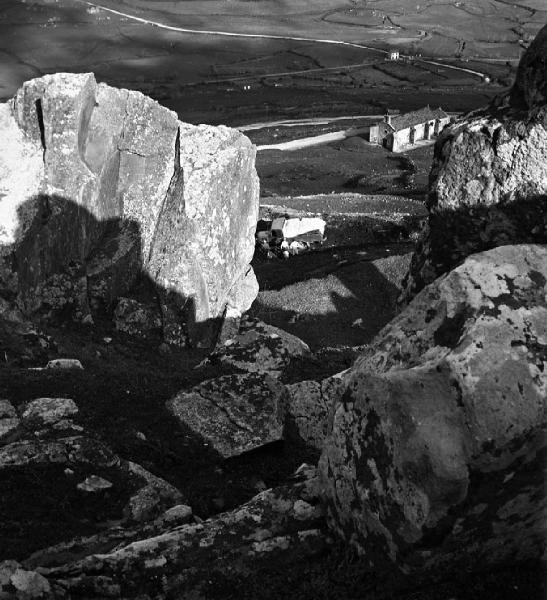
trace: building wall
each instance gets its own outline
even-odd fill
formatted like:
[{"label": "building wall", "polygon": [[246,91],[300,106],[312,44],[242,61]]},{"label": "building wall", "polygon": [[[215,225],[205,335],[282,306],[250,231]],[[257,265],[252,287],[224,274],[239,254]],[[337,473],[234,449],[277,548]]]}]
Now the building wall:
[{"label": "building wall", "polygon": [[446,118],[439,119],[439,124],[438,128],[439,134],[443,129],[443,128],[447,126],[450,122],[450,117],[447,116]]},{"label": "building wall", "polygon": [[369,129],[369,142],[374,143],[381,143],[379,127],[378,125],[371,125]]},{"label": "building wall", "polygon": [[[434,139],[450,121],[449,117],[446,118],[440,119],[438,125],[436,125],[436,120],[432,120],[428,122],[419,124],[414,126],[414,142],[426,139]],[[388,135],[386,144],[387,148],[393,152],[399,152],[412,145],[411,142],[411,128],[407,128],[394,132]],[[429,124],[429,129],[426,128],[426,124]]]}]

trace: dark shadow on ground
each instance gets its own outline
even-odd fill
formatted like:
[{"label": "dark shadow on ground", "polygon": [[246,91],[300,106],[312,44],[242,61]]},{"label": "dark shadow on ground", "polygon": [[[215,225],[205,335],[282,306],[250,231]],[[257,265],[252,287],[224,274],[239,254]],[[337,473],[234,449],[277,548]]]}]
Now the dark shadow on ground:
[{"label": "dark shadow on ground", "polygon": [[261,291],[250,312],[254,316],[290,332],[304,340],[314,350],[336,346],[356,346],[368,343],[395,314],[396,302],[400,289],[397,284],[404,276],[408,261],[409,244],[367,245],[367,256],[363,257],[364,248],[354,252],[335,250],[298,255],[285,261],[280,259],[261,264],[255,261],[254,265]]},{"label": "dark shadow on ground", "polygon": [[[19,230],[22,239],[15,251],[3,255],[11,272],[20,276],[16,288],[7,277],[0,276],[0,297],[26,312],[26,319],[3,306],[0,322],[0,398],[8,398],[16,407],[40,397],[72,398],[80,409],[76,420],[88,435],[102,439],[118,456],[138,463],[176,486],[197,515],[203,518],[240,505],[265,488],[283,484],[303,461],[315,462],[318,454],[291,442],[269,445],[225,462],[203,438],[174,419],[165,409],[165,402],[184,389],[235,370],[227,367],[209,365],[195,370],[209,350],[164,345],[160,328],[145,331],[144,336],[133,336],[116,330],[112,318],[117,294],[139,301],[161,318],[160,299],[166,293],[151,280],[141,262],[134,268],[132,261],[122,256],[122,270],[111,269],[105,280],[112,288],[100,297],[92,297],[90,267],[99,256],[108,258],[119,250],[116,235],[134,242],[133,259],[141,254],[139,224],[123,218],[98,220],[88,211],[65,197],[40,195],[27,202],[19,214],[33,215],[26,230]],[[43,473],[40,466],[16,471],[1,471],[0,476],[5,493],[0,498],[0,540],[0,559],[22,559],[41,547],[100,530],[104,525],[93,523],[85,506],[72,502],[65,493],[67,485],[63,467]],[[79,358],[85,370],[35,370],[28,367],[44,367],[48,360],[59,358]],[[170,293],[171,300],[184,318],[188,300]],[[34,480],[38,495],[27,494]],[[94,515],[103,520],[112,515]],[[91,313],[94,323],[85,320]]]}]

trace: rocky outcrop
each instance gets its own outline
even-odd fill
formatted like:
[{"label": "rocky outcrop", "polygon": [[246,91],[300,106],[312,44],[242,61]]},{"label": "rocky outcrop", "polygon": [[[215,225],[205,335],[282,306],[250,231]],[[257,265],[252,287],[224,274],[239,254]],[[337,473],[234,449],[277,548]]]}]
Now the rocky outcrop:
[{"label": "rocky outcrop", "polygon": [[347,386],[333,412],[332,423],[319,466],[332,528],[374,565],[388,560],[405,572],[425,572],[439,576],[453,569],[478,567],[543,556],[547,531],[547,499],[545,486],[547,447],[547,248],[541,245],[503,246],[468,258],[462,265],[422,290],[405,310],[380,332],[346,376]]},{"label": "rocky outcrop", "polygon": [[[155,599],[181,597],[217,597],[219,585],[224,591],[241,589],[248,577],[257,578],[261,572],[279,573],[296,561],[303,561],[323,551],[331,543],[324,529],[323,510],[320,506],[314,469],[302,470],[304,480],[279,488],[266,490],[236,510],[218,515],[204,522],[170,525],[167,518],[131,534],[133,538],[123,543],[121,532],[111,532],[110,542],[103,533],[102,548],[98,539],[82,541],[77,545],[43,551],[21,564],[11,560],[0,564],[0,594],[12,592],[12,598],[21,600],[38,596],[24,595],[25,590],[38,589],[43,598],[124,598]],[[24,578],[19,589],[15,583]]]},{"label": "rocky outcrop", "polygon": [[[87,433],[76,420],[79,411],[75,402],[68,398],[39,398],[22,405],[17,409],[7,400],[0,400],[0,472],[21,473],[32,472],[34,478],[40,479],[42,470],[47,475],[51,469],[61,466],[65,469],[63,477],[70,491],[66,492],[66,502],[89,502],[89,498],[78,498],[78,491],[96,496],[95,503],[110,503],[109,495],[102,497],[101,493],[112,489],[118,501],[123,502],[119,522],[130,523],[147,521],[157,517],[164,509],[181,503],[182,494],[167,482],[149,472],[137,464],[120,458],[105,444]],[[103,525],[97,524],[97,529],[102,529]],[[32,499],[24,499],[28,504]]]},{"label": "rocky outcrop", "polygon": [[547,102],[547,79],[545,75],[547,72],[547,25],[539,32],[527,51],[523,56],[520,62],[515,83],[511,91],[511,100],[514,105],[521,105],[530,110],[543,105]]},{"label": "rocky outcrop", "polygon": [[210,343],[215,333],[215,324],[227,311],[236,316],[249,307],[258,290],[248,284],[258,209],[258,182],[254,166],[255,149],[246,137],[226,127],[194,126],[179,122],[176,115],[140,93],[97,84],[92,74],[55,74],[26,82],[11,103],[0,105],[0,127],[3,142],[0,151],[0,294],[18,304],[27,314],[71,312],[82,318],[89,312],[89,299],[93,309],[113,307],[118,296],[124,295],[141,272],[152,279],[159,295],[165,339],[173,343]]},{"label": "rocky outcrop", "polygon": [[544,27],[523,57],[519,67],[515,84],[511,92],[495,101],[487,108],[468,115],[465,119],[444,130],[436,145],[430,179],[428,202],[430,214],[413,257],[404,295],[407,300],[440,275],[447,272],[473,253],[508,244],[533,243],[547,243],[547,97],[545,91],[547,76],[547,27]]}]

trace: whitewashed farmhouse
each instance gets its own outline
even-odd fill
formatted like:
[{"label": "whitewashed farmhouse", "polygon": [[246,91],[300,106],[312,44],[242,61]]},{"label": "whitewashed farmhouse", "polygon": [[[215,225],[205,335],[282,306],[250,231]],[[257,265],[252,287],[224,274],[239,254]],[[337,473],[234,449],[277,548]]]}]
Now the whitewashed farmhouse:
[{"label": "whitewashed farmhouse", "polygon": [[432,139],[437,136],[450,121],[450,117],[440,108],[432,109],[429,106],[421,109],[400,115],[394,116],[387,114],[382,121],[370,127],[368,141],[382,145],[393,152],[401,152],[411,149],[416,146],[419,141]]}]

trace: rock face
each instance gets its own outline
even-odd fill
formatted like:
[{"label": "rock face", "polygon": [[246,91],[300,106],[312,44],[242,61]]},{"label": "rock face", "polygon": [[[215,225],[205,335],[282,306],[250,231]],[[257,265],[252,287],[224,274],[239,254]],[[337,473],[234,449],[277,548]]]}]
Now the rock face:
[{"label": "rock face", "polygon": [[209,342],[214,332],[207,324],[222,319],[228,307],[232,315],[248,309],[257,291],[247,283],[254,246],[254,232],[258,211],[258,181],[254,166],[255,149],[246,137],[226,127],[194,126],[179,122],[176,115],[140,93],[97,84],[92,74],[55,74],[26,82],[11,103],[0,105],[0,129],[3,141],[0,151],[0,295],[16,302],[27,314],[70,309],[81,317],[89,311],[88,302],[110,306],[129,289],[141,271],[156,284],[163,315],[164,335],[169,342]]},{"label": "rock face", "polygon": [[523,56],[520,62],[515,83],[511,92],[513,105],[523,104],[525,108],[532,109],[537,106],[544,105],[547,101],[547,80],[545,76],[547,72],[547,25],[538,34],[526,53]]},{"label": "rock face", "polygon": [[547,531],[547,501],[545,483],[547,460],[547,248],[538,245],[503,246],[468,258],[462,265],[424,289],[402,313],[385,327],[347,375],[347,387],[334,411],[331,428],[319,466],[332,527],[373,563],[390,560],[405,572],[426,572],[440,575],[451,569],[475,567],[543,556]]},{"label": "rock face", "polygon": [[467,116],[463,121],[445,129],[436,145],[430,179],[428,206],[430,212],[428,222],[422,233],[407,279],[405,297],[409,300],[421,289],[440,275],[447,272],[471,254],[505,244],[536,243],[547,243],[547,95],[545,89],[547,78],[547,27],[544,27],[523,57],[519,68],[515,85],[508,95],[495,101],[487,108]]}]

